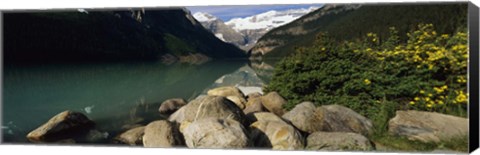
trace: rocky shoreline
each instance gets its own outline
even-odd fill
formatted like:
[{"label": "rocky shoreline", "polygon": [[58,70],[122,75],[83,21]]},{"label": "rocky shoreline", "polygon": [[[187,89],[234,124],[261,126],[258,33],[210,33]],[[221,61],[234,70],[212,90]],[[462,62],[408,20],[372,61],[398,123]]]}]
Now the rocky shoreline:
[{"label": "rocky shoreline", "polygon": [[[288,102],[276,92],[265,94],[260,91],[255,92],[251,91],[246,95],[241,89],[233,86],[225,86],[209,90],[206,95],[200,96],[188,102],[180,98],[174,98],[164,101],[159,108],[159,113],[169,117],[164,120],[158,120],[145,124],[136,125],[113,137],[112,144],[123,144],[132,146],[157,147],[217,148],[232,149],[260,149],[287,150],[320,150],[335,151],[339,150],[356,151],[366,151],[383,150],[367,138],[373,131],[372,121],[350,109],[340,105],[326,105],[317,107],[311,102],[302,102],[289,111],[285,110],[282,106]],[[397,111],[395,117],[390,120],[388,128],[390,134],[424,142],[435,142],[460,136],[468,135],[468,119],[436,113],[409,110],[411,111]],[[58,114],[42,125],[28,134],[27,139],[34,143],[76,143],[80,139],[93,141],[110,135],[103,135],[95,129],[95,123],[81,113],[67,110]]]}]

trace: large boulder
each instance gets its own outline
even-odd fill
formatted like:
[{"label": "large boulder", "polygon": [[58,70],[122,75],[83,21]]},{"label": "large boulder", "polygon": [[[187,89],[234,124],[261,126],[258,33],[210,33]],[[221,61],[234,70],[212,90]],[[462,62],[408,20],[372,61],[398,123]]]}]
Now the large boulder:
[{"label": "large boulder", "polygon": [[253,93],[249,93],[246,98],[248,99],[246,100],[249,100],[253,98],[257,98],[262,96],[262,93],[258,92],[251,92]]},{"label": "large boulder", "polygon": [[250,97],[249,97],[247,102],[246,105],[245,109],[243,109],[243,112],[246,114],[257,112],[262,112],[266,111],[266,110],[261,101],[261,100],[260,96],[252,96]]},{"label": "large boulder", "polygon": [[300,133],[292,126],[282,121],[258,121],[251,124],[250,127],[251,133],[250,131],[250,136],[255,147],[262,147],[271,148],[275,150],[296,150],[304,148],[304,139]]},{"label": "large boulder", "polygon": [[56,115],[44,124],[27,134],[27,139],[32,142],[50,142],[59,141],[65,139],[70,139],[82,134],[86,134],[94,126],[94,122],[89,119],[84,114],[67,110]]},{"label": "large boulder", "polygon": [[226,118],[231,118],[238,121],[244,125],[249,124],[246,122],[245,115],[241,109],[232,102],[224,97],[218,96],[203,96],[205,97],[198,98],[192,101],[178,110],[167,119],[172,122],[181,123],[185,121],[192,122],[199,119],[211,117],[223,119]]},{"label": "large boulder", "polygon": [[351,132],[358,133],[363,135],[367,135],[371,133],[373,125],[371,121],[367,118],[361,115],[350,109],[340,105],[327,105],[319,107],[326,110],[316,110],[317,113],[324,113],[323,116],[323,123],[328,125],[325,131],[342,132]]},{"label": "large boulder", "polygon": [[287,105],[287,101],[281,96],[276,92],[271,92],[261,97],[261,101],[264,107],[269,111],[276,114],[276,115],[281,116],[285,113],[285,109],[284,111],[283,107],[286,103]]},{"label": "large boulder", "polygon": [[235,120],[231,119],[205,118],[193,122],[186,127],[183,132],[186,144],[190,148],[246,148],[249,144],[249,140],[245,132],[244,126]]},{"label": "large boulder", "polygon": [[221,96],[225,97],[230,96],[236,96],[240,98],[245,98],[244,94],[241,91],[241,90],[233,86],[227,86],[223,87],[220,87],[212,89],[207,92],[208,95],[213,96]]},{"label": "large boulder", "polygon": [[323,132],[315,132],[311,134],[307,137],[307,144],[306,149],[313,150],[326,150],[330,151],[341,150],[349,150],[368,151],[373,149],[371,142],[364,136],[360,134],[355,133],[341,132]]},{"label": "large boulder", "polygon": [[343,106],[337,105],[328,105],[319,107],[315,107],[314,103],[308,102],[303,102],[297,105],[290,111],[285,114],[281,117],[289,121],[296,127],[300,130],[308,133],[312,133],[318,131],[345,132],[350,132],[359,133],[365,135],[369,134],[372,130],[372,122],[368,119],[352,110]]},{"label": "large boulder", "polygon": [[243,98],[241,98],[237,96],[227,96],[226,98],[234,103],[241,109],[245,109],[246,100]]},{"label": "large boulder", "polygon": [[172,98],[174,99],[169,99],[163,102],[159,108],[159,112],[162,114],[170,114],[176,111],[182,107],[183,106],[187,104],[185,100],[181,98]]},{"label": "large boulder", "polygon": [[467,136],[469,130],[468,129],[469,122],[467,118],[464,118],[448,115],[432,112],[426,112],[420,111],[411,110],[407,111],[397,111],[396,116],[389,121],[389,132],[394,135],[404,136],[411,140],[418,140],[424,142],[438,142],[442,140],[447,140],[451,138],[457,138],[463,136]]},{"label": "large boulder", "polygon": [[293,109],[283,115],[282,118],[283,118],[289,121],[296,127],[300,130],[304,132],[311,133],[318,131],[323,131],[328,130],[330,129],[328,124],[324,120],[324,114],[328,113],[327,112],[324,108],[318,108],[311,102],[302,102],[294,107]]},{"label": "large boulder", "polygon": [[165,120],[161,120],[157,121],[154,121],[148,124],[144,129],[143,142],[144,147],[172,147],[177,146],[182,144],[181,134],[179,132],[177,127],[172,123]]},{"label": "large boulder", "polygon": [[257,112],[253,113],[248,113],[250,114],[246,115],[247,119],[251,122],[264,121],[277,121],[286,123],[285,120],[284,120],[278,116],[272,113],[268,112]]},{"label": "large boulder", "polygon": [[116,141],[122,143],[134,146],[135,145],[142,145],[143,141],[143,137],[145,128],[145,126],[139,126],[126,131],[120,134],[113,139],[116,140]]}]

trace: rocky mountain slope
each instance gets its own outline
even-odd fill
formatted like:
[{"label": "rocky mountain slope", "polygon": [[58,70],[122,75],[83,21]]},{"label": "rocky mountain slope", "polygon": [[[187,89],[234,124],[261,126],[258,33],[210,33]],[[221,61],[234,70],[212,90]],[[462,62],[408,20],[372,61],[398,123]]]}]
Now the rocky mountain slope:
[{"label": "rocky mountain slope", "polygon": [[112,10],[108,11],[82,10],[39,12],[26,12],[20,13],[8,12],[4,13],[4,56],[5,62],[18,63],[49,62],[122,61],[140,60],[181,59],[186,57],[201,58],[233,58],[246,57],[245,52],[232,45],[225,43],[203,28],[193,17],[188,10],[181,8],[172,8],[170,9],[134,9],[122,11]]},{"label": "rocky mountain slope", "polygon": [[314,10],[318,9],[318,7],[311,7],[309,8],[293,9],[281,11],[276,11],[274,10],[247,17],[241,18],[234,18],[230,20],[225,22],[218,18],[210,14],[202,12],[198,12],[193,15],[205,28],[209,30],[213,33],[219,38],[225,41],[233,44],[241,48],[241,49],[248,50],[255,44],[258,39],[270,30],[274,28],[288,23]]},{"label": "rocky mountain slope", "polygon": [[197,20],[207,29],[211,31],[215,36],[225,42],[231,43],[238,46],[238,47],[242,47],[244,45],[248,42],[244,36],[244,35],[238,32],[231,28],[231,26],[227,26],[224,22],[224,21],[210,14],[202,12],[198,12],[193,15],[195,18]]},{"label": "rocky mountain slope", "polygon": [[[377,4],[373,5],[368,5],[350,4],[346,5],[340,4],[329,4],[290,23],[273,29],[259,39],[255,46],[249,51],[253,57],[276,58],[282,58],[293,52],[296,47],[309,46],[315,39],[318,33],[323,32],[328,34],[339,40],[352,39],[365,35],[370,32],[375,32],[379,34],[380,40],[389,34],[389,27],[396,27],[400,34],[406,34],[407,31],[421,23],[431,23],[434,25],[439,25],[436,32],[445,33],[452,33],[459,24],[465,23],[466,19],[464,14],[467,14],[466,3],[425,4],[407,5],[394,4],[382,5]],[[401,36],[404,40],[407,36]]]}]

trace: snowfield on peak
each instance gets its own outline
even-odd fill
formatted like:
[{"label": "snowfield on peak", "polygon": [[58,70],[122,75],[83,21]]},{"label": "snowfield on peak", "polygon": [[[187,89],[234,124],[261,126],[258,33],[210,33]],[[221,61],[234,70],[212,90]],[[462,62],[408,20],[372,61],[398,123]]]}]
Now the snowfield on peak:
[{"label": "snowfield on peak", "polygon": [[213,21],[217,19],[216,17],[210,14],[203,12],[198,12],[193,15],[195,19],[196,19],[200,22],[204,22]]},{"label": "snowfield on peak", "polygon": [[319,8],[320,7],[311,7],[309,8],[293,9],[282,11],[276,11],[274,10],[251,16],[243,18],[234,18],[224,24],[231,26],[236,31],[248,30],[261,29],[265,29],[269,30],[274,28],[288,23],[306,14]]}]

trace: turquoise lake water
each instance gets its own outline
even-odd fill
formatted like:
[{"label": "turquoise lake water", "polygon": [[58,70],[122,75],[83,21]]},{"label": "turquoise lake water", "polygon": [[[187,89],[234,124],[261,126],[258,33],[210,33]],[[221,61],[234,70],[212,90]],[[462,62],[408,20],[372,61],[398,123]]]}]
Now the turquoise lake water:
[{"label": "turquoise lake water", "polygon": [[[61,64],[27,65],[20,66],[8,65],[3,67],[2,120],[3,143],[27,142],[26,134],[44,123],[53,116],[65,110],[71,110],[84,113],[97,124],[97,129],[111,136],[122,130],[122,127],[134,124],[141,124],[158,119],[165,119],[158,112],[159,104],[167,99],[179,97],[187,100],[195,98],[206,89],[212,87],[223,76],[238,72],[238,69],[247,66],[247,62],[239,61],[212,61],[201,65],[179,64],[166,65],[161,63],[117,63],[83,64]],[[234,79],[252,73],[247,70],[233,75],[242,74],[241,76],[227,76],[227,78]]]}]

